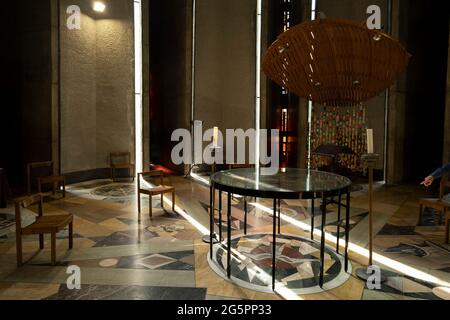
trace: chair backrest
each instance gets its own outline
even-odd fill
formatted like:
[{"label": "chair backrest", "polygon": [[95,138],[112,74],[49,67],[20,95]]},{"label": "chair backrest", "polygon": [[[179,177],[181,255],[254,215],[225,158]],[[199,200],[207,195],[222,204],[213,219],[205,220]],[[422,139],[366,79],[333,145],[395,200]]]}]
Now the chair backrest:
[{"label": "chair backrest", "polygon": [[159,170],[155,170],[153,171],[152,171],[140,173],[139,172],[137,181],[138,185],[138,189],[140,189],[141,180],[141,176],[143,178],[148,177],[146,178],[157,177],[159,178],[160,185],[163,185],[164,183],[164,172]]},{"label": "chair backrest", "polygon": [[131,153],[129,152],[111,152],[110,155],[110,163],[111,165],[118,164],[131,164]]},{"label": "chair backrest", "polygon": [[14,199],[15,209],[16,229],[17,231],[21,230],[21,207],[26,208],[37,203],[38,205],[38,216],[42,216],[43,214],[43,196],[41,194],[37,194],[33,195]]},{"label": "chair backrest", "polygon": [[54,166],[52,161],[46,161],[42,162],[36,162],[28,163],[27,166],[27,191],[29,195],[31,192],[31,178],[34,171],[34,169],[45,168],[49,168],[50,175],[54,175]]}]

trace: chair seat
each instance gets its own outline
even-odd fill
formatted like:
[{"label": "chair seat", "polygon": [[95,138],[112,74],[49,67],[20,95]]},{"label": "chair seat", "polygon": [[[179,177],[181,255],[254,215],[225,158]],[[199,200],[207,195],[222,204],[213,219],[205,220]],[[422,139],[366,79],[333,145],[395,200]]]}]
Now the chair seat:
[{"label": "chair seat", "polygon": [[47,233],[58,232],[65,228],[67,225],[73,221],[73,215],[71,214],[69,215],[62,215],[44,216],[38,217],[36,221],[30,225],[22,229],[22,234],[38,234]]},{"label": "chair seat", "polygon": [[420,205],[426,206],[437,210],[442,210],[446,208],[450,208],[450,202],[444,201],[446,200],[442,200],[435,198],[424,198],[419,200]]},{"label": "chair seat", "polygon": [[171,186],[160,185],[153,188],[143,189],[144,188],[139,189],[139,193],[141,193],[151,195],[157,195],[166,193],[170,193],[175,191],[175,188]]}]

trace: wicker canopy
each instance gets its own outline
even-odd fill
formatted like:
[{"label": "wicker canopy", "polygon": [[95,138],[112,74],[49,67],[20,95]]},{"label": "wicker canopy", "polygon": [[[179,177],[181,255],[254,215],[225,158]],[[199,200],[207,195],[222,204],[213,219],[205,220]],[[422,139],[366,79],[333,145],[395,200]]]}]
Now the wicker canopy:
[{"label": "wicker canopy", "polygon": [[263,63],[263,69],[267,76],[279,85],[291,92],[316,103],[328,106],[353,106],[366,101],[380,94],[394,83],[407,68],[410,56],[400,43],[380,31],[370,30],[365,26],[351,21],[334,19],[320,19],[315,21],[300,24],[280,35],[267,51]]}]

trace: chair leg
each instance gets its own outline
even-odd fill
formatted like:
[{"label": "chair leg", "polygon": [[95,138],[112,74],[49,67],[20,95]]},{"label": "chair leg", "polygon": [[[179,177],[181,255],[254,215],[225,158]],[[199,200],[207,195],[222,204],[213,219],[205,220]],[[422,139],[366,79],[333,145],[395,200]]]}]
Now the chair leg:
[{"label": "chair leg", "polygon": [[17,261],[17,266],[20,267],[23,265],[22,250],[22,237],[21,235],[17,235],[16,238],[16,243]]},{"label": "chair leg", "polygon": [[57,233],[53,232],[51,234],[51,259],[52,265],[55,265],[56,263],[56,234]]},{"label": "chair leg", "polygon": [[43,250],[44,248],[44,234],[40,234],[39,237],[39,244],[40,250]]},{"label": "chair leg", "polygon": [[172,210],[173,212],[177,211],[175,209],[176,204],[175,206],[175,200],[176,202],[175,197],[175,192],[172,192]]},{"label": "chair leg", "polygon": [[72,221],[69,225],[69,249],[73,249],[73,223]]},{"label": "chair leg", "polygon": [[164,211],[164,196],[165,195],[161,194],[161,207]]},{"label": "chair leg", "polygon": [[153,215],[152,214],[152,197],[150,194],[149,199],[149,211],[150,217],[151,219]]}]

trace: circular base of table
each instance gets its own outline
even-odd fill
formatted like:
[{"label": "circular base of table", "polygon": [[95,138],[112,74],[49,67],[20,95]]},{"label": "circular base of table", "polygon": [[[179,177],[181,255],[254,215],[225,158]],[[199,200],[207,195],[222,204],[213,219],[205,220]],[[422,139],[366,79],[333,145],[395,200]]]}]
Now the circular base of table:
[{"label": "circular base of table", "polygon": [[[204,243],[208,243],[208,245],[211,241],[210,235],[207,235],[203,236],[202,240]],[[223,238],[222,241],[217,240],[219,239],[219,238],[218,234],[214,233],[213,236],[213,243],[216,244],[223,241]]]},{"label": "circular base of table", "polygon": [[432,290],[433,294],[440,298],[444,300],[450,300],[450,288],[446,287],[437,287]]},{"label": "circular base of table", "polygon": [[[352,267],[349,261],[348,272],[344,270],[345,261],[343,256],[336,253],[333,248],[326,246],[325,251],[326,266],[324,272],[324,287],[319,286],[320,263],[319,259],[320,249],[320,242],[296,235],[282,234],[277,236],[277,244],[279,251],[276,260],[277,267],[276,274],[276,289],[283,287],[295,294],[317,294],[337,288],[344,284],[351,277]],[[266,233],[249,233],[245,235],[236,235],[231,238],[232,251],[245,252],[249,255],[243,262],[233,254],[231,258],[231,277],[228,278],[226,262],[227,258],[227,246],[217,244],[213,248],[213,256],[207,255],[208,264],[217,275],[239,287],[263,293],[273,293],[272,282],[272,234]]]},{"label": "circular base of table", "polygon": [[[363,267],[364,268],[358,268],[355,273],[356,273],[356,276],[362,280],[366,281],[370,279],[368,278],[374,275],[373,274],[372,272],[368,272],[368,269]],[[381,269],[380,282],[381,283],[383,283],[387,281],[387,278],[384,274],[383,276],[383,272]]]}]

